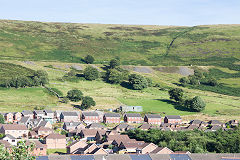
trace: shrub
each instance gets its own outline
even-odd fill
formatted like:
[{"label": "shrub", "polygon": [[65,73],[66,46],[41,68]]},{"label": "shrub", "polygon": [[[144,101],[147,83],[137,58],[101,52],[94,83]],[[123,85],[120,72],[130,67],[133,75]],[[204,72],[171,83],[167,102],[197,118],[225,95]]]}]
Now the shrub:
[{"label": "shrub", "polygon": [[86,80],[91,80],[89,81],[96,80],[98,77],[99,79],[99,71],[95,68],[91,66],[89,66],[84,69],[84,73],[83,73]]},{"label": "shrub", "polygon": [[190,107],[190,109],[194,111],[199,112],[205,109],[206,104],[205,103],[201,98],[202,97],[197,96],[195,97],[191,100]]},{"label": "shrub", "polygon": [[92,64],[94,61],[95,60],[93,56],[89,55],[88,55],[84,58],[84,62],[88,64]]}]

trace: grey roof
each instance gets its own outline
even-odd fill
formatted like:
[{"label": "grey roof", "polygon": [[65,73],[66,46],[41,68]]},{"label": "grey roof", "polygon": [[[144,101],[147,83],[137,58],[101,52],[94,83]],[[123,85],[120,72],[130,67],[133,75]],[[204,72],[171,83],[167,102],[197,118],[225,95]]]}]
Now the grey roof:
[{"label": "grey roof", "polygon": [[29,110],[23,110],[21,113],[24,115],[33,115],[33,112]]},{"label": "grey roof", "polygon": [[189,156],[188,154],[170,154],[171,159],[176,160],[192,160]]},{"label": "grey roof", "polygon": [[140,117],[142,116],[138,113],[126,113],[125,116],[130,117]]},{"label": "grey roof", "polygon": [[15,137],[9,134],[6,134],[5,137],[7,137],[11,139],[17,139]]},{"label": "grey roof", "polygon": [[43,114],[44,115],[45,114],[43,110],[34,110],[33,113],[38,114]]},{"label": "grey roof", "polygon": [[135,154],[137,155],[133,154],[129,156],[132,158],[130,159],[135,160],[152,160],[150,156],[147,154],[141,154],[143,155],[139,154]]},{"label": "grey roof", "polygon": [[40,122],[41,123],[37,126],[44,126],[42,127],[46,126],[47,122],[48,121],[42,120],[44,121]]},{"label": "grey roof", "polygon": [[98,116],[100,115],[96,112],[83,112],[82,114],[85,116]]},{"label": "grey roof", "polygon": [[167,117],[165,118],[172,119],[180,119],[182,118],[178,115],[168,115],[164,117]]},{"label": "grey roof", "polygon": [[195,125],[199,125],[203,122],[201,120],[195,119],[197,120],[192,120],[189,124]]},{"label": "grey roof", "polygon": [[128,154],[111,154],[107,155],[94,155],[95,160],[103,160],[103,156],[106,160],[132,160]]},{"label": "grey roof", "polygon": [[224,158],[228,158],[226,157],[231,158],[237,160],[237,158],[240,159],[240,154],[238,153],[216,153],[218,154],[214,153],[208,153],[204,154],[198,153],[193,153],[188,155],[190,156],[192,160],[222,160],[224,156]]},{"label": "grey roof", "polygon": [[160,118],[162,117],[158,114],[146,114],[145,116],[148,118]]},{"label": "grey roof", "polygon": [[22,117],[18,123],[19,124],[26,124],[30,119],[30,117]]},{"label": "grey roof", "polygon": [[221,125],[223,123],[217,120],[211,120],[207,123],[214,125],[215,124],[220,124]]},{"label": "grey roof", "polygon": [[48,114],[49,113],[55,113],[51,110],[44,110],[44,112]]},{"label": "grey roof", "polygon": [[107,117],[120,117],[120,114],[116,113],[105,113],[104,116]]},{"label": "grey roof", "polygon": [[150,156],[152,160],[170,160],[171,158],[169,154],[152,154],[148,155]]},{"label": "grey roof", "polygon": [[61,114],[64,116],[78,116],[77,112],[62,112]]},{"label": "grey roof", "polygon": [[127,128],[129,125],[126,123],[122,123],[120,124],[114,128],[124,129],[122,128]]},{"label": "grey roof", "polygon": [[105,128],[107,127],[100,123],[93,123],[89,125],[88,124],[87,128]]},{"label": "grey roof", "polygon": [[69,126],[77,126],[83,123],[79,122],[64,122],[64,125]]}]

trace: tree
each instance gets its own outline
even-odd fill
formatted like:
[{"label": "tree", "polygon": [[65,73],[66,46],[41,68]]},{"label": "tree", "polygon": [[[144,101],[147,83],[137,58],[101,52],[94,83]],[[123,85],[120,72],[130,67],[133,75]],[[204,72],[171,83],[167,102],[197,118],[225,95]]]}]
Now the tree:
[{"label": "tree", "polygon": [[173,99],[177,102],[182,102],[183,100],[183,90],[180,88],[175,88],[168,91],[168,92],[170,96],[170,99]]},{"label": "tree", "polygon": [[95,60],[93,56],[89,55],[87,55],[84,59],[84,61],[88,64],[92,64],[94,61]]},{"label": "tree", "polygon": [[197,96],[193,98],[191,102],[190,109],[194,111],[199,112],[205,109],[206,104],[205,103],[201,98],[202,97]]},{"label": "tree", "polygon": [[106,75],[106,80],[110,83],[114,84],[118,84],[122,82],[124,78],[123,73],[115,69],[108,69]]},{"label": "tree", "polygon": [[96,103],[93,99],[92,97],[88,96],[85,97],[84,96],[82,102],[81,107],[84,107],[82,108],[87,109],[92,106],[95,106],[96,104]]},{"label": "tree", "polygon": [[67,98],[71,101],[76,102],[80,101],[83,97],[83,93],[79,90],[78,89],[74,89],[67,92]]},{"label": "tree", "polygon": [[129,77],[129,83],[133,89],[137,90],[141,90],[148,87],[148,83],[146,79],[142,76],[137,74],[131,74]]},{"label": "tree", "polygon": [[112,69],[117,68],[115,67],[120,66],[120,60],[118,59],[112,59],[110,62],[109,67]]},{"label": "tree", "polygon": [[0,114],[0,124],[4,124],[5,120],[2,114]]},{"label": "tree", "polygon": [[190,83],[189,79],[187,77],[183,77],[179,79],[179,81],[181,84],[181,85],[185,87],[188,83]]},{"label": "tree", "polygon": [[37,77],[40,84],[41,85],[49,84],[48,83],[49,81],[47,72],[42,70],[37,70],[34,74],[35,77]]},{"label": "tree", "polygon": [[86,67],[84,70],[84,74],[83,72],[85,79],[92,81],[93,80],[97,80],[95,79],[99,78],[99,71],[95,68],[91,66]]}]

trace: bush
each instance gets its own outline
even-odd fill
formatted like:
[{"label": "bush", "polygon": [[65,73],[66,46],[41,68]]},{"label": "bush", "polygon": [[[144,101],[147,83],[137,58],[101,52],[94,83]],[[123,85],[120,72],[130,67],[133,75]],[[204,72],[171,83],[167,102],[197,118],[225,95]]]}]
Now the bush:
[{"label": "bush", "polygon": [[199,112],[204,110],[206,105],[204,101],[198,96],[197,96],[193,98],[190,103],[190,109],[194,111]]},{"label": "bush", "polygon": [[76,102],[80,101],[83,97],[83,93],[79,90],[78,89],[74,89],[67,92],[67,98],[71,101]]},{"label": "bush", "polygon": [[94,61],[95,60],[93,56],[89,55],[88,55],[84,58],[84,62],[88,64],[92,64]]},{"label": "bush", "polygon": [[0,124],[4,124],[5,120],[4,116],[1,114],[0,115]]},{"label": "bush", "polygon": [[99,79],[99,71],[95,68],[91,66],[89,66],[84,69],[84,73],[83,73],[86,80],[91,80],[89,81],[96,80],[98,77]]},{"label": "bush", "polygon": [[96,104],[96,103],[93,99],[92,97],[86,96],[87,97],[83,97],[83,100],[81,106],[82,107],[85,109],[87,109],[91,107],[91,106],[95,106]]},{"label": "bush", "polygon": [[131,74],[129,77],[129,83],[132,88],[136,90],[141,90],[148,87],[148,83],[147,81],[143,76],[135,74]]}]

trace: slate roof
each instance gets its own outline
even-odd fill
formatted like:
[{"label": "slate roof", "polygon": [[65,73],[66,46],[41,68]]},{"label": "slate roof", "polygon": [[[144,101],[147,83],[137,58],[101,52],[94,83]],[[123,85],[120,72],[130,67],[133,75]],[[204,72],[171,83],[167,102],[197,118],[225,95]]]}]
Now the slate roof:
[{"label": "slate roof", "polygon": [[192,120],[189,124],[195,125],[199,125],[203,122],[201,120],[195,119],[197,120]]},{"label": "slate roof", "polygon": [[165,116],[167,119],[180,119],[182,118],[178,115],[169,115]]},{"label": "slate roof", "polygon": [[125,116],[130,117],[140,117],[142,116],[138,113],[126,113]]},{"label": "slate roof", "polygon": [[24,116],[27,115],[33,115],[33,112],[29,110],[24,110],[21,112]]},{"label": "slate roof", "polygon": [[83,123],[79,122],[65,122],[63,123],[67,126],[75,126],[75,127]]},{"label": "slate roof", "polygon": [[146,129],[144,130],[150,129],[151,125],[147,123],[144,123],[137,128],[142,129]]},{"label": "slate roof", "polygon": [[149,154],[149,156],[150,156],[152,160],[171,160],[171,158],[169,154]]},{"label": "slate roof", "polygon": [[95,160],[103,160],[103,156],[106,160],[132,160],[128,154],[111,154],[107,155],[94,155]]},{"label": "slate roof", "polygon": [[150,156],[146,154],[141,154],[143,155],[139,154],[135,154],[137,155],[130,155],[131,159],[134,160],[152,160]]},{"label": "slate roof", "polygon": [[38,115],[40,115],[38,114],[42,115],[40,114],[45,115],[44,111],[42,110],[35,110],[32,112]]},{"label": "slate roof", "polygon": [[26,124],[30,119],[30,117],[22,117],[18,123],[21,124]]},{"label": "slate roof", "polygon": [[64,116],[78,116],[77,112],[62,112],[61,114]]},{"label": "slate roof", "polygon": [[116,113],[105,113],[104,116],[107,117],[119,117],[120,119],[120,114]]},{"label": "slate roof", "polygon": [[49,113],[55,113],[51,110],[44,110],[44,112],[48,114]]},{"label": "slate roof", "polygon": [[10,139],[17,139],[15,137],[9,134],[6,134],[5,137],[8,137]]},{"label": "slate roof", "polygon": [[128,127],[129,125],[126,123],[122,123],[118,125],[114,128],[124,129]]},{"label": "slate roof", "polygon": [[82,114],[85,116],[98,116],[100,115],[96,112],[83,112]]},{"label": "slate roof", "polygon": [[148,118],[160,118],[162,117],[158,114],[146,114],[145,116]]},{"label": "slate roof", "polygon": [[221,125],[223,123],[217,120],[210,120],[208,123],[212,125]]},{"label": "slate roof", "polygon": [[93,123],[89,125],[88,124],[87,128],[105,128],[107,127],[100,123]]}]

